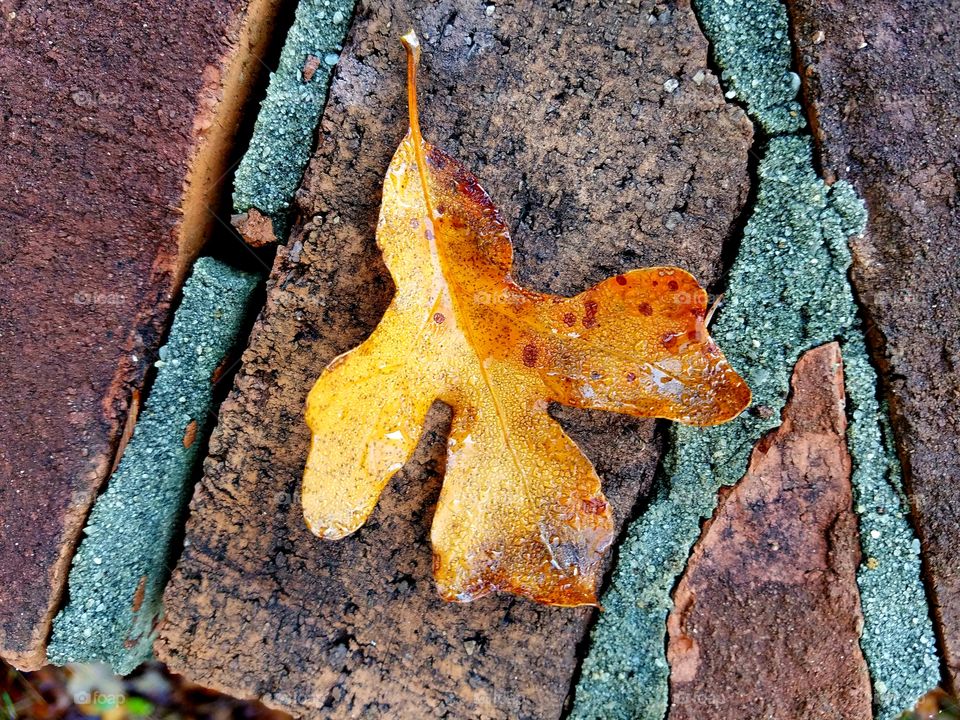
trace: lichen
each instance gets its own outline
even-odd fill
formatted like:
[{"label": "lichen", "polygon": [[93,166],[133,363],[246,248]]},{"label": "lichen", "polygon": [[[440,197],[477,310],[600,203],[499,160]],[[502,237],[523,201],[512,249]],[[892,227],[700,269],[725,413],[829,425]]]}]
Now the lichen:
[{"label": "lichen", "polygon": [[118,673],[127,673],[152,655],[153,627],[162,610],[162,592],[175,558],[175,538],[181,526],[198,454],[213,418],[213,374],[238,337],[251,295],[260,278],[238,271],[212,258],[199,258],[183,292],[183,300],[175,315],[168,343],[160,351],[157,374],[147,402],[115,473],[94,505],[69,573],[67,603],[55,619],[47,657],[53,663],[100,661],[109,663]]},{"label": "lichen", "polygon": [[788,18],[784,7],[774,0],[695,0],[694,5],[704,31],[713,44],[714,56],[722,71],[721,79],[726,89],[726,97],[744,103],[749,114],[770,136],[801,130],[806,123],[801,106],[796,99],[801,79],[791,68],[791,49]]},{"label": "lichen", "polygon": [[233,200],[235,212],[246,212],[253,207],[271,217],[277,236],[283,238],[288,226],[288,210],[312,151],[314,133],[325,104],[328,85],[342,48],[341,43],[350,21],[354,0],[300,0],[294,21],[282,50],[277,70],[271,74],[267,93],[259,112],[250,145],[236,171]]}]

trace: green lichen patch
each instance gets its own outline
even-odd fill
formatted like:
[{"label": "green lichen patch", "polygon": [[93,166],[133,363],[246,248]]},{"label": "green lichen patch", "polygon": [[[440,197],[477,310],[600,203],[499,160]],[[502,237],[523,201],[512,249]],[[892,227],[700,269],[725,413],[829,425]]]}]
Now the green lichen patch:
[{"label": "green lichen patch", "polygon": [[721,79],[727,90],[726,97],[745,103],[748,114],[770,135],[794,132],[806,126],[803,111],[796,98],[801,84],[799,76],[793,71],[787,11],[779,2],[768,0],[695,0],[694,4],[705,33],[713,44],[713,56],[722,69]]},{"label": "green lichen patch", "polygon": [[184,288],[182,304],[176,312],[168,343],[161,349],[156,378],[133,435],[104,493],[97,499],[72,564],[68,582],[68,602],[55,619],[47,658],[53,663],[101,661],[109,663],[117,673],[126,674],[151,656],[155,623],[162,611],[162,592],[175,558],[171,556],[190,492],[197,456],[212,420],[213,376],[240,333],[251,295],[259,280],[256,276],[240,272],[216,260],[200,257]]},{"label": "green lichen patch", "polygon": [[286,234],[288,209],[301,179],[313,146],[313,136],[324,106],[330,77],[338,61],[342,42],[353,11],[354,0],[300,0],[295,19],[282,50],[277,71],[271,74],[268,90],[258,115],[250,145],[237,169],[233,199],[235,211],[239,213],[254,208],[271,217],[277,236],[281,238]]},{"label": "green lichen patch", "polygon": [[674,426],[656,493],[647,511],[629,527],[590,643],[571,718],[662,718],[666,712],[669,669],[664,655],[666,617],[672,605],[671,591],[700,532],[700,523],[714,511],[718,489],[743,477],[754,442],[779,423],[793,366],[803,351],[836,339],[841,340],[851,409],[850,444],[855,461],[853,478],[855,497],[864,532],[875,544],[864,543],[868,555],[877,552],[884,559],[873,571],[864,567],[859,574],[865,624],[862,644],[874,682],[878,718],[892,718],[938,680],[931,625],[919,580],[919,557],[899,486],[899,469],[882,442],[880,411],[874,393],[876,377],[867,360],[855,306],[846,275],[850,260],[847,238],[864,230],[866,212],[850,186],[842,182],[828,188],[813,170],[809,139],[796,136],[772,138],[760,163],[758,198],[730,275],[727,301],[713,328],[713,335],[755,392],[753,409],[728,425],[707,429]]}]

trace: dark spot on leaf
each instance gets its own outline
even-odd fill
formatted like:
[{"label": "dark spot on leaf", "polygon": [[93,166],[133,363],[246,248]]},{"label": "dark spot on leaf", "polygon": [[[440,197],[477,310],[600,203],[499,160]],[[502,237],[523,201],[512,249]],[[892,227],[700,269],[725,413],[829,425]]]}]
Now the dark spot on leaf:
[{"label": "dark spot on leaf", "polygon": [[576,316],[572,313],[567,313],[563,315],[563,322],[568,326],[573,326],[576,322]]},{"label": "dark spot on leaf", "polygon": [[534,344],[530,343],[523,348],[522,357],[524,365],[528,367],[535,367],[538,356],[538,349]]},{"label": "dark spot on leaf", "polygon": [[438,323],[436,324],[440,324],[445,321],[445,317],[442,313],[438,312],[436,312],[433,317],[434,322]]},{"label": "dark spot on leaf", "polygon": [[618,284],[622,286],[627,284],[627,280],[624,275],[620,274],[621,275],[617,275],[615,279]]},{"label": "dark spot on leaf", "polygon": [[448,163],[448,157],[441,151],[434,147],[431,147],[428,151],[427,157],[429,164],[441,171]]},{"label": "dark spot on leaf", "polygon": [[589,328],[596,325],[596,316],[598,308],[598,305],[596,301],[587,301],[585,304],[585,314],[583,320],[583,326]]},{"label": "dark spot on leaf", "polygon": [[653,312],[652,306],[647,302],[643,302],[638,306],[638,310],[642,315],[647,316],[652,316]]},{"label": "dark spot on leaf", "polygon": [[674,280],[670,280],[668,283],[668,288],[672,291],[676,291],[679,287],[678,283]]}]

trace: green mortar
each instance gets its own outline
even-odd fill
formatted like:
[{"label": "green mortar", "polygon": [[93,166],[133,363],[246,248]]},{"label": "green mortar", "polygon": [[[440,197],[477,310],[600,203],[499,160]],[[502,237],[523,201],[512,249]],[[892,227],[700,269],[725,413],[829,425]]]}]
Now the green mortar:
[{"label": "green mortar", "polygon": [[704,33],[712,43],[713,55],[722,71],[721,78],[727,91],[726,97],[743,103],[751,116],[769,136],[798,131],[806,126],[802,107],[796,99],[801,83],[799,76],[791,70],[792,60],[788,18],[784,8],[774,0],[694,0],[694,5]]},{"label": "green mortar", "polygon": [[[103,494],[96,501],[69,574],[67,604],[55,619],[47,656],[51,663],[106,661],[120,674],[128,673],[152,655],[153,625],[162,612],[162,592],[175,558],[170,555],[191,493],[193,472],[212,421],[213,374],[233,346],[242,327],[249,300],[260,278],[238,271],[212,258],[202,257],[196,263],[173,322],[168,343],[161,350],[155,382],[118,467]],[[184,448],[185,429],[193,420],[197,423],[194,443]],[[139,611],[133,611],[140,579],[145,578]]]},{"label": "green mortar", "polygon": [[768,420],[749,412],[725,426],[703,430],[673,425],[668,451],[648,510],[628,529],[583,666],[570,718],[661,720],[667,711],[669,669],[665,655],[666,617],[672,606],[671,592],[700,533],[700,521],[713,515],[720,486],[733,484],[743,476],[755,442],[779,423],[793,366],[803,351],[833,340],[842,342],[849,421],[848,444],[853,460],[852,484],[865,561],[857,571],[864,621],[861,645],[871,674],[876,720],[893,719],[939,681],[939,664],[920,571],[919,544],[911,527],[886,413],[877,400],[877,376],[869,361],[847,274],[851,259],[847,239],[865,230],[866,211],[850,185],[840,182],[828,188],[814,171],[809,138],[795,134],[806,125],[797,101],[798,79],[790,70],[791,52],[785,8],[775,0],[701,0],[695,5],[728,88],[771,137],[760,162],[758,197],[730,275],[727,299],[711,332],[754,391],[754,405],[772,409]]},{"label": "green mortar", "polygon": [[[325,104],[329,80],[342,48],[341,43],[349,25],[354,5],[354,0],[300,0],[293,25],[284,44],[277,71],[271,74],[268,90],[258,115],[250,145],[236,171],[233,202],[236,213],[254,208],[271,217],[277,237],[282,238],[286,235],[289,208],[313,148],[314,133]],[[317,58],[319,64],[309,81],[303,79],[303,69],[309,55]]]}]

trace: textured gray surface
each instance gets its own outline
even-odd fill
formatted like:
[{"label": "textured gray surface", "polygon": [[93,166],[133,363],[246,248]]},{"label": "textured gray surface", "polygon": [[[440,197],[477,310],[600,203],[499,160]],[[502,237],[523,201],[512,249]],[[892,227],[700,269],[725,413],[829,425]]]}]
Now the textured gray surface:
[{"label": "textured gray surface", "polygon": [[272,73],[266,97],[261,106],[250,145],[236,171],[233,200],[236,213],[255,208],[271,218],[278,237],[285,237],[291,203],[314,145],[314,133],[325,103],[330,77],[338,61],[343,39],[349,25],[355,0],[299,0],[295,19],[284,45],[277,70]]}]

